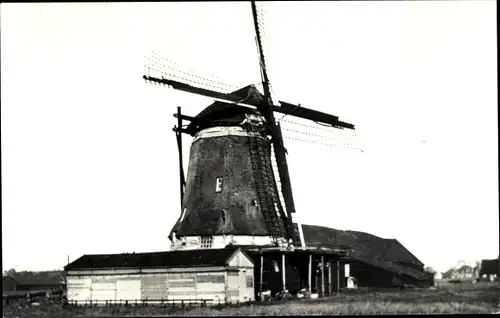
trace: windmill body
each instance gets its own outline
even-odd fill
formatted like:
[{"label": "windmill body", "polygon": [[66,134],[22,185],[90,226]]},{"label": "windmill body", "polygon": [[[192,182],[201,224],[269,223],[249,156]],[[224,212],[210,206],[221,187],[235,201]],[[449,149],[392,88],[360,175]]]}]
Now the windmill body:
[{"label": "windmill body", "polygon": [[[266,133],[268,124],[264,116],[257,110],[222,102],[216,102],[198,114],[185,131],[194,136],[191,146],[185,189],[182,205],[182,212],[170,233],[171,248],[175,250],[205,248],[223,248],[228,245],[255,245],[259,246],[274,245],[287,245],[287,219],[280,201],[272,166],[271,142]],[[262,96],[252,85],[243,89],[248,98],[261,100]]]}]

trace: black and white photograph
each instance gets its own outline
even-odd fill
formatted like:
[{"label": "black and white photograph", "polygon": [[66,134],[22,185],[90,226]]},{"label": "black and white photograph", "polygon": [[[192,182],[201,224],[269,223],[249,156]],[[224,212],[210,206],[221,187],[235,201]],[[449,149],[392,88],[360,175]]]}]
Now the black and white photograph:
[{"label": "black and white photograph", "polygon": [[223,1],[2,3],[0,11],[1,53],[1,138],[3,317],[110,317],[465,314],[500,314],[500,270],[498,122],[497,2],[493,0],[447,1]]}]

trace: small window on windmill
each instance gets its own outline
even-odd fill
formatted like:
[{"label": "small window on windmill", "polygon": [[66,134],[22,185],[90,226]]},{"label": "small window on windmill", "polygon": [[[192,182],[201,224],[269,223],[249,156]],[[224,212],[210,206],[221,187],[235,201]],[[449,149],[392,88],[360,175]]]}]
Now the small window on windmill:
[{"label": "small window on windmill", "polygon": [[217,179],[216,177],[216,193],[218,193],[222,191],[222,177],[218,177]]},{"label": "small window on windmill", "polygon": [[203,249],[211,248],[213,243],[213,237],[211,236],[201,236],[200,239],[200,247]]}]

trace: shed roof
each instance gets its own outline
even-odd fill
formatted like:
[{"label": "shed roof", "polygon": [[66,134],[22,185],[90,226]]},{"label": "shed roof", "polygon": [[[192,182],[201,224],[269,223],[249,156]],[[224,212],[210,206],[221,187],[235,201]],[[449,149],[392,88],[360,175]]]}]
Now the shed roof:
[{"label": "shed roof", "polygon": [[129,268],[138,267],[142,268],[153,267],[167,267],[171,268],[197,266],[223,266],[227,265],[232,256],[240,250],[239,248],[228,248],[224,249],[213,249],[191,250],[162,252],[142,253],[105,254],[84,255],[73,262],[64,267],[65,270],[83,269],[114,268]]}]

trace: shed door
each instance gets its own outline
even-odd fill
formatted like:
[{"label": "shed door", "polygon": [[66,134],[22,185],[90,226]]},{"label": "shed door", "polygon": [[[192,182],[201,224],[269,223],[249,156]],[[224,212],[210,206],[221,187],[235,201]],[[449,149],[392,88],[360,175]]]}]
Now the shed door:
[{"label": "shed door", "polygon": [[[253,288],[251,289],[247,287],[247,271],[248,270],[244,269],[239,271],[239,301],[242,302],[246,302],[250,301],[254,292]],[[253,282],[252,280],[252,284],[253,286]],[[250,293],[251,290],[251,295]]]},{"label": "shed door", "polygon": [[118,280],[116,284],[116,300],[129,301],[141,300],[141,280]]},{"label": "shed door", "polygon": [[235,303],[239,301],[240,289],[239,279],[240,280],[239,276],[239,272],[235,271],[230,271],[228,272],[227,273],[227,295],[226,302],[233,303]]}]

